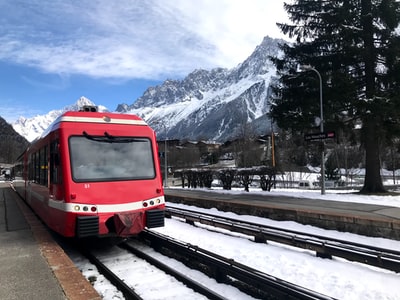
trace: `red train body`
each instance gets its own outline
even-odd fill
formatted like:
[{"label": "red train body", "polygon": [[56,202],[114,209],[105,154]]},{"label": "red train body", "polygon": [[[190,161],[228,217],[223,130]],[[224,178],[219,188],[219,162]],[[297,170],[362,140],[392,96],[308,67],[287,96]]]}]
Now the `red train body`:
[{"label": "red train body", "polygon": [[64,113],[52,124],[46,132],[29,147],[21,157],[15,168],[16,179],[21,176],[23,180],[15,180],[14,184],[17,191],[51,229],[66,237],[113,236],[127,237],[140,233],[145,227],[150,228],[164,226],[164,217],[165,201],[161,175],[158,159],[158,152],[155,133],[141,118],[132,115],[87,111]]}]

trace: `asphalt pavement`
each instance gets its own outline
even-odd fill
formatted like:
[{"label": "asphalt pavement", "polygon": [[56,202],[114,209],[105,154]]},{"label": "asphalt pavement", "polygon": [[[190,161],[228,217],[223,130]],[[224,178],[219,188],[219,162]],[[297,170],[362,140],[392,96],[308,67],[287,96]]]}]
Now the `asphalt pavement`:
[{"label": "asphalt pavement", "polygon": [[32,300],[55,299],[67,299],[61,287],[44,257],[43,257],[38,244],[33,235],[30,227],[20,210],[11,189],[7,183],[0,183],[0,280],[1,284],[0,293],[0,299],[7,300],[13,300],[28,299]]}]

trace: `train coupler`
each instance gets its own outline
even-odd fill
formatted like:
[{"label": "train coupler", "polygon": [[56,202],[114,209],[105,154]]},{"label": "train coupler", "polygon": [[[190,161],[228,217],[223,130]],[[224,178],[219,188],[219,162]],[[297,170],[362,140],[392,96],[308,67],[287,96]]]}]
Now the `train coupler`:
[{"label": "train coupler", "polygon": [[114,219],[115,230],[117,235],[122,237],[126,237],[138,234],[139,233],[144,229],[144,213],[142,212],[129,212],[125,213],[119,213],[115,214],[113,219]]}]

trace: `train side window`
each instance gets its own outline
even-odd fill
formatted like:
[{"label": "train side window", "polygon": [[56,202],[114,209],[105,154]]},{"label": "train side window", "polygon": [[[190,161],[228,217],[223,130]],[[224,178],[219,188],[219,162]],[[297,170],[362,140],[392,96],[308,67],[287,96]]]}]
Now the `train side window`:
[{"label": "train side window", "polygon": [[34,155],[30,154],[28,158],[28,179],[29,181],[33,181],[34,177],[34,166],[33,159]]},{"label": "train side window", "polygon": [[61,169],[60,164],[59,141],[58,140],[54,141],[50,144],[50,182],[53,184],[60,184],[61,182],[60,169]]},{"label": "train side window", "polygon": [[46,186],[48,185],[48,146],[43,146],[45,147],[41,148],[39,153],[40,157],[40,184]]},{"label": "train side window", "polygon": [[34,179],[35,183],[39,183],[40,181],[40,166],[39,151],[38,151],[34,153]]}]

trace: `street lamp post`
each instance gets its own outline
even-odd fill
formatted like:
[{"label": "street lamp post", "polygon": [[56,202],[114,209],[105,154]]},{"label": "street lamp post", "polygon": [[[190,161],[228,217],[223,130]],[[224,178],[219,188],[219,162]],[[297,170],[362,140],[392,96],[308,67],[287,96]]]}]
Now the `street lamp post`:
[{"label": "street lamp post", "polygon": [[[322,82],[322,78],[320,73],[313,67],[309,65],[300,65],[300,70],[303,71],[314,71],[318,76],[320,84],[320,132],[323,133],[324,131],[324,127],[323,106],[323,101]],[[323,141],[322,140],[321,167],[321,195],[325,194],[325,156],[324,151],[325,145]]]}]

